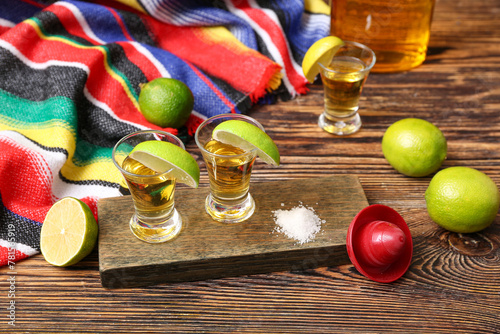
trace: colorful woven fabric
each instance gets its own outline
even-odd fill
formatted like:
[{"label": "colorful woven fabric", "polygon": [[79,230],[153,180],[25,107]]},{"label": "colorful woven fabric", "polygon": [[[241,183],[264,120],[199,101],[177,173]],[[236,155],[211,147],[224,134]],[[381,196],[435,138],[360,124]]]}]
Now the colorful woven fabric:
[{"label": "colorful woven fabric", "polygon": [[121,176],[110,160],[112,147],[123,136],[137,130],[159,128],[144,119],[138,107],[139,85],[158,77],[173,77],[189,85],[195,97],[194,110],[186,126],[180,129],[164,129],[188,141],[204,118],[223,113],[247,113],[255,102],[275,100],[279,96],[286,99],[308,91],[300,67],[304,53],[313,42],[329,33],[328,11],[322,0],[313,1],[281,0],[272,1],[258,0],[100,0],[94,1],[0,0],[0,265],[5,265],[38,253],[40,230],[47,211],[60,198],[71,196],[81,199],[89,205],[97,218],[96,202],[100,198],[118,196]]}]

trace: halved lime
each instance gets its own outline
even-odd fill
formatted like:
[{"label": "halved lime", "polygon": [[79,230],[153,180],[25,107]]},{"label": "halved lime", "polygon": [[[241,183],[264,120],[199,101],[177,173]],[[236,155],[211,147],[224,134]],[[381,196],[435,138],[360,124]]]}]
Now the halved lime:
[{"label": "halved lime", "polygon": [[341,39],[335,36],[327,36],[317,41],[309,48],[304,57],[302,64],[302,69],[304,74],[306,78],[310,83],[314,82],[315,78],[320,71],[319,64],[320,63],[325,66],[328,66],[332,60],[335,53],[345,44]]},{"label": "halved lime", "polygon": [[247,151],[254,149],[257,149],[257,154],[265,163],[278,166],[280,162],[280,155],[277,147],[273,140],[262,130],[258,127],[252,124],[239,120],[230,120],[221,123],[214,128],[212,135],[213,138],[223,143],[235,146]]},{"label": "halved lime", "polygon": [[193,188],[197,188],[199,184],[200,172],[199,167],[195,159],[186,151],[182,148],[174,144],[168,142],[151,140],[139,143],[130,153],[130,157],[138,161],[147,167],[159,173],[163,173],[172,170],[171,172],[172,176],[176,178],[178,182],[184,183]]},{"label": "halved lime", "polygon": [[89,207],[85,203],[78,199],[70,197],[65,197],[54,204],[47,213],[42,226],[40,240],[40,245],[42,254],[47,262],[53,265],[62,267],[75,264],[80,261],[90,253],[94,247],[97,239],[98,231],[98,226],[94,217]]}]

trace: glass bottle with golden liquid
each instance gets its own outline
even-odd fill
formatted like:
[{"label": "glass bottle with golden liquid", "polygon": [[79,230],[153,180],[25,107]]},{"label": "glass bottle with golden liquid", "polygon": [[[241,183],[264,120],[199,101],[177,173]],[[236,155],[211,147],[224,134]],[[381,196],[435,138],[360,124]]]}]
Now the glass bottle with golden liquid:
[{"label": "glass bottle with golden liquid", "polygon": [[435,0],[331,0],[331,34],[347,41],[356,41],[369,47],[376,53],[377,61],[372,72],[395,72],[409,70],[421,64],[426,58],[427,47],[430,35],[430,30]]}]

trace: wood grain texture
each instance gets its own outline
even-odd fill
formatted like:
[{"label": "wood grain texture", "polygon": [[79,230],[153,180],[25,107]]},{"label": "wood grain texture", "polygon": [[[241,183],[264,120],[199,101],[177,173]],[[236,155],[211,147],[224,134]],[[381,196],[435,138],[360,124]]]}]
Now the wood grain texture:
[{"label": "wood grain texture", "polygon": [[[366,198],[357,177],[349,175],[307,179],[257,183],[251,187],[250,191],[256,203],[255,213],[247,221],[235,224],[226,224],[213,221],[203,207],[210,188],[180,189],[175,193],[176,208],[182,217],[184,225],[180,235],[171,241],[159,244],[149,244],[141,241],[130,233],[129,220],[133,213],[133,204],[130,196],[99,200],[99,253],[100,273],[102,285],[107,288],[116,288],[145,286],[168,282],[182,282],[287,270],[298,270],[349,263],[346,247],[347,230],[351,221],[359,211],[368,205]],[[277,230],[274,214],[275,210],[289,210],[300,205],[312,209],[322,222],[321,229],[311,241],[301,244]],[[126,247],[128,252],[121,252]]]},{"label": "wood grain texture", "polygon": [[[255,167],[251,182],[313,178],[332,175],[357,175],[370,204],[384,204],[392,207],[404,217],[412,233],[414,244],[413,261],[407,273],[399,280],[390,284],[376,283],[359,274],[351,264],[296,271],[286,271],[185,283],[163,284],[146,288],[107,290],[102,288],[99,276],[97,249],[87,258],[72,268],[52,268],[38,255],[16,264],[16,328],[7,326],[8,283],[9,271],[0,267],[0,333],[378,333],[500,333],[500,217],[487,230],[470,235],[453,234],[440,228],[428,217],[423,196],[431,177],[409,178],[395,172],[383,157],[380,144],[385,128],[405,116],[428,119],[442,130],[448,141],[448,157],[443,166],[469,166],[485,172],[500,186],[500,2],[496,0],[437,0],[427,61],[421,67],[406,73],[370,75],[363,92],[360,112],[364,125],[360,132],[345,138],[334,137],[319,130],[316,124],[322,106],[322,86],[318,83],[312,85],[308,95],[274,105],[257,107],[249,114],[261,122],[277,143],[283,158],[281,168],[271,168],[261,164]],[[207,185],[208,179],[195,143],[187,145],[202,167],[202,185]]]}]

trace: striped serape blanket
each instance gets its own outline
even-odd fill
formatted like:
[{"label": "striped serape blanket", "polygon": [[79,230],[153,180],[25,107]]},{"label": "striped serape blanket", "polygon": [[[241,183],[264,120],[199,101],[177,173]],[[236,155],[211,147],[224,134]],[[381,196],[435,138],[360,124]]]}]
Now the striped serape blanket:
[{"label": "striped serape blanket", "polygon": [[208,117],[222,113],[247,113],[255,103],[271,103],[279,99],[288,99],[308,91],[300,65],[305,52],[313,42],[327,35],[329,30],[328,6],[321,0],[122,0],[66,1],[44,0],[0,0],[0,266],[10,264],[39,252],[39,235],[45,215],[54,202],[66,196],[76,197],[87,203],[97,217],[96,203],[99,198],[118,196],[121,176],[110,160],[112,147],[124,135],[142,129],[159,129],[144,119],[138,108],[139,85],[159,77],[173,77],[190,86],[195,98],[194,110],[186,125],[182,129],[165,128],[186,141],[190,139],[199,124]]}]

